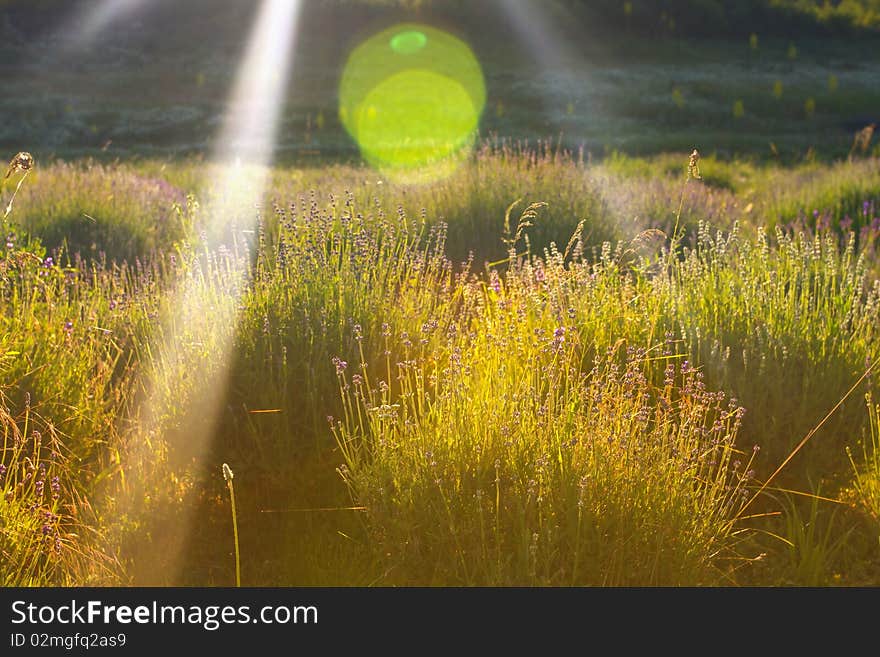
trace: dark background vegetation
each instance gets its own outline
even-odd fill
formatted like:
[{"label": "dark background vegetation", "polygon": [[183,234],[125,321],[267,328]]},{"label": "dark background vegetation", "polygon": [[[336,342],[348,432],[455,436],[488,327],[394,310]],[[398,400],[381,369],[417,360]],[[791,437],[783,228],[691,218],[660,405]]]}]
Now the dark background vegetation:
[{"label": "dark background vegetation", "polygon": [[[278,161],[295,164],[358,160],[358,149],[338,121],[338,83],[349,53],[359,42],[397,22],[422,22],[450,31],[470,44],[484,69],[489,100],[480,126],[481,139],[500,135],[513,141],[549,140],[593,158],[616,152],[638,155],[699,149],[727,158],[741,156],[796,162],[806,158],[834,159],[847,156],[856,131],[880,119],[878,0],[834,3],[750,0],[744,2],[564,0],[525,3],[500,0],[306,0],[297,40],[294,69],[278,147]],[[88,156],[98,158],[207,155],[225,107],[257,3],[252,0],[153,0],[148,9],[113,25],[98,41],[71,57],[63,47],[74,17],[95,0],[0,0],[0,75],[6,92],[0,98],[0,148],[31,151],[40,158]],[[525,21],[516,21],[516,8],[530,8]]]},{"label": "dark background vegetation", "polygon": [[[677,36],[691,38],[742,37],[758,32],[768,36],[803,37],[807,35],[824,36],[877,35],[880,30],[880,0],[547,0],[540,3],[543,10],[552,12],[567,11],[586,22],[599,19],[607,26],[628,30],[646,37]],[[341,7],[359,6],[366,9],[419,11],[427,15],[488,15],[505,2],[494,0],[475,2],[468,0],[323,0],[311,3],[310,11],[333,11]],[[53,23],[64,13],[93,2],[93,0],[0,0],[0,7],[6,19],[19,27],[43,29],[47,21]],[[156,0],[156,5],[172,10],[177,20],[187,13],[212,25],[226,23],[235,25],[242,12],[249,12],[257,4],[251,0],[189,0],[183,3],[166,0]],[[575,31],[582,26],[572,25]]]}]

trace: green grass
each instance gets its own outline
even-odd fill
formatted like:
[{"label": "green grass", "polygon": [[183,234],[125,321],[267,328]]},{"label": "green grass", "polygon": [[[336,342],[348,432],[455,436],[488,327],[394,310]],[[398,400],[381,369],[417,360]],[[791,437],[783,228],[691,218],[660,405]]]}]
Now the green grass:
[{"label": "green grass", "polygon": [[880,407],[874,404],[869,394],[868,399],[869,429],[866,440],[861,441],[861,448],[855,452],[856,456],[849,452],[854,473],[853,485],[850,494],[858,509],[866,514],[868,521],[873,524],[877,539],[880,545]]},{"label": "green grass", "polygon": [[[248,249],[211,251],[196,230],[212,197],[211,170],[198,162],[42,163],[23,186],[6,232],[16,236],[0,255],[0,381],[4,396],[2,574],[7,583],[157,583],[230,585],[237,580],[233,545],[240,544],[242,585],[877,584],[876,413],[866,416],[858,397],[874,390],[876,375],[869,376],[750,505],[745,504],[880,355],[880,293],[873,217],[857,213],[878,199],[877,159],[796,166],[703,158],[703,180],[685,183],[686,155],[582,161],[548,146],[537,151],[505,146],[483,149],[455,176],[429,184],[405,187],[353,166],[276,169]],[[54,514],[61,550],[38,549],[34,532],[43,509]],[[237,543],[233,540],[222,463],[236,472]],[[673,255],[668,247],[683,189],[683,239]],[[17,485],[44,462],[42,503],[33,484]],[[102,222],[88,226],[72,221],[87,206]],[[44,497],[57,474],[59,499]],[[828,222],[811,220],[813,208],[832,216]],[[527,215],[517,231],[516,213],[534,202]],[[47,458],[47,444],[65,445]]]}]

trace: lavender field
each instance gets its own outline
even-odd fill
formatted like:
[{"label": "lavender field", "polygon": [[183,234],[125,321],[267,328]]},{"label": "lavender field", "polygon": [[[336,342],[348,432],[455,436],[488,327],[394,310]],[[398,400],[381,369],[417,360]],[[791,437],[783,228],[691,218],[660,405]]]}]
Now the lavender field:
[{"label": "lavender field", "polygon": [[[641,42],[624,60],[593,43],[606,59],[587,75],[574,41],[530,62],[549,71],[517,70],[489,43],[467,47],[452,18],[471,15],[453,3],[371,8],[342,1],[311,15],[308,3],[267,0],[214,25],[222,54],[201,43],[175,65],[169,53],[187,49],[184,27],[156,37],[174,3],[130,14],[80,14],[61,38],[64,14],[48,1],[25,11],[11,1],[0,25],[22,45],[1,65],[22,83],[0,100],[2,242],[0,249],[0,579],[5,586],[879,586],[880,566],[880,155],[871,120],[878,107],[869,35],[827,36],[822,15],[796,53],[784,37]],[[350,10],[371,27],[349,31],[349,60],[323,68],[302,64],[294,28],[320,43],[317,26]],[[729,98],[717,78],[733,66]],[[116,51],[112,34],[127,34],[127,51]],[[542,14],[550,27],[566,3]],[[38,30],[37,11],[58,21]]]}]

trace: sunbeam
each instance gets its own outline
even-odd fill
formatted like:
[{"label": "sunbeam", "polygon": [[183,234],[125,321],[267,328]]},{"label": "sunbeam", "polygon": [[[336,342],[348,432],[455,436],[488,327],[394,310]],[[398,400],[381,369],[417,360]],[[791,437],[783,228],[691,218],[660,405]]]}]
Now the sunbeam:
[{"label": "sunbeam", "polygon": [[144,6],[149,4],[154,0],[100,0],[90,8],[77,15],[65,28],[62,37],[65,46],[72,48],[81,48],[92,42],[115,23],[134,14]]},{"label": "sunbeam", "polygon": [[[554,18],[553,13],[542,3],[531,0],[491,0],[510,22],[516,40],[524,44],[538,69],[536,79],[542,84],[539,94],[548,125],[554,125],[559,121],[550,117],[575,114],[577,101],[589,81],[585,75],[578,54],[564,34],[560,24],[565,16]],[[555,8],[559,11],[565,11],[560,7]]]},{"label": "sunbeam", "polygon": [[[165,317],[151,351],[153,365],[138,416],[146,440],[134,447],[127,457],[135,464],[142,461],[137,449],[149,449],[154,437],[161,436],[164,441],[178,441],[173,450],[195,460],[207,452],[216,428],[232,358],[232,349],[240,299],[247,282],[249,263],[241,235],[253,232],[275,150],[277,133],[285,98],[301,3],[297,0],[264,0],[255,21],[212,155],[211,179],[204,181],[210,197],[200,212],[200,233],[209,240],[204,256],[193,256],[175,290],[165,301]],[[171,537],[162,547],[162,562],[173,565],[158,576],[171,577],[177,572],[190,527],[189,518],[183,518]],[[186,400],[185,419],[170,410],[180,406],[182,395]],[[192,363],[202,363],[198,371],[192,371]],[[146,572],[146,579],[154,579],[158,574]],[[132,486],[128,494],[137,494]]]},{"label": "sunbeam", "polygon": [[551,71],[563,65],[571,64],[573,53],[566,40],[562,38],[559,30],[553,25],[544,5],[532,0],[492,0],[511,22],[518,40],[526,44],[536,61],[544,71]]}]

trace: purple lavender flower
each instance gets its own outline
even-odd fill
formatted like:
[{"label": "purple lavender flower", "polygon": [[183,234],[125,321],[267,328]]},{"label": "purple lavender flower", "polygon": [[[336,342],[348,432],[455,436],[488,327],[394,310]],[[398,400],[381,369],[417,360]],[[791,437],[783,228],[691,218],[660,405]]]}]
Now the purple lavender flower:
[{"label": "purple lavender flower", "polygon": [[349,364],[338,357],[333,357],[332,362],[336,369],[337,374],[339,375],[343,374]]},{"label": "purple lavender flower", "polygon": [[74,325],[71,321],[66,321],[64,325],[64,330],[68,333],[72,333]]},{"label": "purple lavender flower", "polygon": [[54,266],[54,261],[52,257],[46,257],[42,265],[46,268],[50,268]]}]

